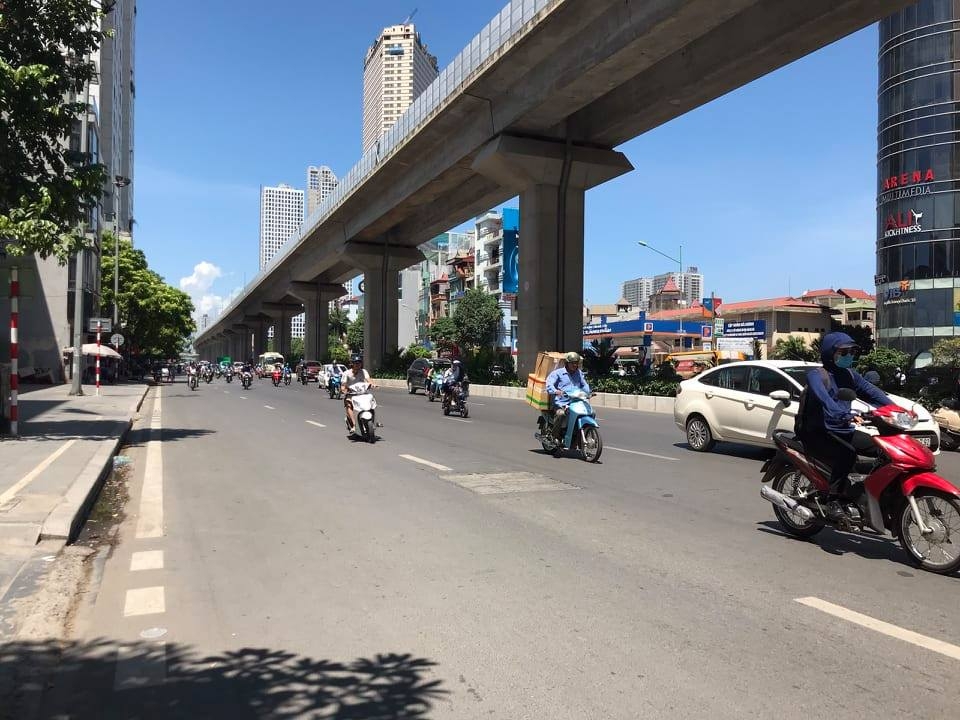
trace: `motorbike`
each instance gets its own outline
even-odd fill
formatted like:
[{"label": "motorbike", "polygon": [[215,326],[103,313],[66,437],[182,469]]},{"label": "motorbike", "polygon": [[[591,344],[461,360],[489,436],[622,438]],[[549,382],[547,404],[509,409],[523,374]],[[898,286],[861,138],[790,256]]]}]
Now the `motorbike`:
[{"label": "motorbike", "polygon": [[288,369],[284,369],[283,374],[283,381],[284,385],[289,386],[291,382],[291,378],[292,374]]},{"label": "motorbike", "polygon": [[281,382],[282,377],[282,373],[279,369],[275,369],[272,373],[271,377],[274,387],[279,387]]},{"label": "motorbike", "polygon": [[218,379],[222,376],[223,372],[223,371],[222,367],[218,366],[215,370],[215,375]]},{"label": "motorbike", "polygon": [[[828,525],[844,532],[858,533],[868,531],[896,537],[916,565],[930,572],[948,574],[960,568],[960,489],[936,473],[935,459],[930,450],[906,433],[916,424],[916,414],[890,404],[861,415],[862,427],[871,431],[868,436],[871,447],[855,447],[862,458],[849,480],[860,493],[856,501],[828,502],[830,468],[806,453],[802,443],[789,431],[774,431],[773,438],[778,450],[777,455],[763,465],[761,496],[771,504],[782,529],[791,536],[807,540]],[[853,390],[841,389],[840,400],[852,400]]]},{"label": "motorbike", "polygon": [[345,418],[350,435],[371,443],[376,441],[375,429],[376,425],[375,419],[377,406],[376,401],[370,389],[370,384],[365,382],[357,382],[349,387],[347,396],[354,412],[355,422],[352,431],[349,427],[349,421]]},{"label": "motorbike", "polygon": [[234,373],[233,370],[227,370],[224,374],[225,379],[227,383],[232,383],[234,377]]},{"label": "motorbike", "polygon": [[248,371],[244,371],[241,375],[241,379],[242,385],[244,389],[248,389],[251,387],[252,379],[252,374]]},{"label": "motorbike", "polygon": [[340,399],[342,395],[342,380],[340,375],[332,375],[329,379],[327,383],[328,392],[331,399]]},{"label": "motorbike", "polygon": [[191,390],[194,391],[197,389],[199,380],[197,374],[194,372],[190,372],[188,380],[188,384]]},{"label": "motorbike", "polygon": [[214,378],[214,372],[212,369],[208,369],[203,375],[203,379],[208,385]]},{"label": "motorbike", "polygon": [[960,402],[953,400],[945,400],[937,410],[932,413],[932,417],[941,429],[941,449],[953,451],[960,448]]},{"label": "motorbike", "polygon": [[466,418],[470,415],[467,405],[467,394],[462,383],[458,382],[452,384],[447,392],[443,393],[441,400],[443,415],[448,416],[453,412],[458,412],[462,418]]},{"label": "motorbike", "polygon": [[427,385],[427,396],[429,402],[434,402],[441,393],[442,379],[438,374],[430,378]]},{"label": "motorbike", "polygon": [[302,385],[306,386],[309,381],[307,373],[305,369],[301,369],[298,374],[298,380]]},{"label": "motorbike", "polygon": [[539,440],[544,451],[559,457],[567,450],[577,450],[585,461],[592,463],[598,462],[602,452],[603,445],[595,412],[589,402],[587,393],[579,389],[566,391],[566,395],[571,401],[567,407],[566,431],[559,444],[553,433],[553,418],[549,412],[542,412],[538,420],[538,430],[534,437]]}]

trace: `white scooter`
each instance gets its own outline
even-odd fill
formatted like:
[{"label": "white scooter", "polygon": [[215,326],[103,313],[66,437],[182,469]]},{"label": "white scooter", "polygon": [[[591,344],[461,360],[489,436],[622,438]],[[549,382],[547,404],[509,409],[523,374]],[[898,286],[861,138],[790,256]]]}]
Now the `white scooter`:
[{"label": "white scooter", "polygon": [[350,431],[348,419],[345,417],[345,422],[352,435],[362,440],[372,443],[376,441],[375,427],[376,423],[375,419],[377,403],[370,389],[370,384],[365,382],[358,382],[349,386],[347,390],[347,398],[353,409],[355,421],[353,429]]}]

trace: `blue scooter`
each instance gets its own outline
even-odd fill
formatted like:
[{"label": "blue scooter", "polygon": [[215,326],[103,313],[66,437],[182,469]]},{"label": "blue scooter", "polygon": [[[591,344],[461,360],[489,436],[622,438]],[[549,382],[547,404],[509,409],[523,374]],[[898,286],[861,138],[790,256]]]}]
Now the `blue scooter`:
[{"label": "blue scooter", "polygon": [[566,395],[571,401],[567,407],[567,416],[566,429],[561,446],[554,437],[552,426],[554,420],[549,413],[543,412],[538,419],[538,431],[534,437],[540,441],[544,451],[560,457],[565,450],[578,450],[586,462],[596,463],[600,458],[603,447],[596,415],[589,402],[587,394],[580,389],[567,391]]},{"label": "blue scooter", "polygon": [[341,382],[341,375],[331,375],[327,383],[328,392],[331,399],[340,399],[342,391]]}]

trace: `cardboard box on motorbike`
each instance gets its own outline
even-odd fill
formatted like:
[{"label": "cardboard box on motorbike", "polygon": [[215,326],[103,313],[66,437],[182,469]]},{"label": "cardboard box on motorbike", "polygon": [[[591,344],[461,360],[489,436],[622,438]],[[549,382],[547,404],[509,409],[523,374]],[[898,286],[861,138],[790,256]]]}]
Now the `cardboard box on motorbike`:
[{"label": "cardboard box on motorbike", "polygon": [[546,389],[546,380],[550,373],[562,365],[566,354],[558,352],[539,352],[534,372],[528,375],[527,386],[525,397],[527,404],[536,409],[542,411],[549,409],[550,399]]}]

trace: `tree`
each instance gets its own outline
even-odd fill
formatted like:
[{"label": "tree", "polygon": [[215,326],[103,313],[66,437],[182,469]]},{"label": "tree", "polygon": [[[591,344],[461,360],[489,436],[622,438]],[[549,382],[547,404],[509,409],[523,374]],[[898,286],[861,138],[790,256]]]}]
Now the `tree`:
[{"label": "tree", "polygon": [[351,355],[344,346],[343,348],[342,340],[331,334],[328,337],[328,349],[327,356],[322,360],[324,362],[347,364]]},{"label": "tree", "polygon": [[450,347],[456,342],[457,336],[457,328],[452,318],[444,316],[441,316],[435,320],[429,329],[429,339],[441,349]]},{"label": "tree", "polygon": [[[174,357],[181,352],[186,338],[196,330],[192,316],[194,306],[188,294],[165,283],[161,276],[149,269],[143,252],[133,247],[130,238],[120,238],[118,246],[120,274],[119,291],[117,298],[120,331],[124,336],[126,348],[147,356]],[[101,256],[101,301],[106,315],[113,306],[114,254],[104,252]],[[104,247],[113,246],[115,236],[107,231],[102,238]]]},{"label": "tree", "polygon": [[338,342],[342,342],[351,324],[347,311],[337,305],[329,311],[328,322],[328,334],[332,337],[338,338]]},{"label": "tree", "polygon": [[809,361],[816,361],[818,358],[815,352],[807,347],[806,341],[801,337],[792,335],[785,338],[778,339],[773,350],[770,354],[770,358],[780,360]]},{"label": "tree", "polygon": [[933,345],[932,350],[933,360],[934,364],[955,367],[960,367],[960,338],[945,338],[938,341]]},{"label": "tree", "polygon": [[880,374],[883,387],[894,388],[900,386],[896,380],[896,369],[905,369],[909,361],[909,355],[893,348],[885,347],[875,347],[872,351],[859,357],[856,367],[859,373],[864,373],[870,370],[875,370]]},{"label": "tree", "polygon": [[475,348],[492,346],[496,339],[503,313],[499,307],[496,298],[479,288],[472,288],[467,290],[464,296],[458,303],[453,318],[457,331],[457,340],[459,344]]},{"label": "tree", "polygon": [[866,326],[844,325],[835,322],[832,327],[831,332],[842,332],[850,336],[860,348],[863,354],[869,354],[874,348],[874,344],[873,332],[871,328]]},{"label": "tree", "polygon": [[758,339],[754,339],[753,344],[753,355],[755,360],[759,360],[763,359],[763,343]]},{"label": "tree", "polygon": [[112,9],[113,2],[93,0],[20,0],[0,3],[0,236],[18,241],[7,248],[13,255],[37,253],[41,257],[56,256],[63,264],[85,242],[80,224],[99,201],[106,178],[106,167],[92,162],[92,152],[80,153],[79,122],[86,109],[85,86],[96,78],[98,69],[88,56],[102,44],[101,18]]},{"label": "tree", "polygon": [[583,353],[583,363],[586,370],[593,376],[601,377],[609,374],[616,361],[616,350],[610,337],[599,340],[593,340],[589,348],[586,348]]},{"label": "tree", "polygon": [[[289,351],[290,357],[286,359],[289,362],[293,362],[297,361],[302,357],[304,357],[304,343],[303,338],[292,338],[291,340],[290,353]],[[314,359],[312,358],[303,358],[306,359]]]},{"label": "tree", "polygon": [[346,341],[352,353],[359,353],[363,351],[364,341],[364,325],[365,323],[363,311],[359,311],[356,319],[349,326],[346,332]]}]

